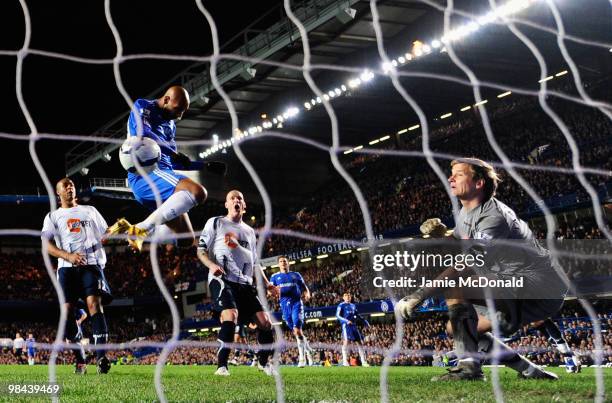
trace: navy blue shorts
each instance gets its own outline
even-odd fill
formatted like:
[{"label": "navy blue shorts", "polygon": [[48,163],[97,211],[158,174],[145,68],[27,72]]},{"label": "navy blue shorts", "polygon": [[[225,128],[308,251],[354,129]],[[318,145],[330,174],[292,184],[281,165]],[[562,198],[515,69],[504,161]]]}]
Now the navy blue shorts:
[{"label": "navy blue shorts", "polygon": [[342,330],[343,340],[346,340],[356,342],[363,342],[363,338],[357,326],[353,324],[349,325],[348,324],[342,326]]},{"label": "navy blue shorts", "polygon": [[298,301],[294,302],[290,301],[281,301],[282,314],[283,318],[291,331],[295,328],[302,329],[304,322],[304,307],[302,301]]},{"label": "navy blue shorts", "polygon": [[243,324],[247,324],[254,321],[253,317],[258,312],[264,311],[263,307],[258,297],[257,290],[253,285],[235,283],[219,278],[214,278],[209,283],[209,289],[211,293],[211,298],[213,302],[213,310],[217,317],[223,310],[230,309],[237,309],[239,323]]},{"label": "navy blue shorts", "polygon": [[96,265],[85,265],[87,266],[62,267],[57,270],[57,278],[62,289],[65,295],[66,301],[73,304],[77,303],[79,299],[85,300],[87,296],[94,295],[102,297],[102,303],[107,304],[111,302],[113,298],[110,289],[106,280],[102,269]]}]

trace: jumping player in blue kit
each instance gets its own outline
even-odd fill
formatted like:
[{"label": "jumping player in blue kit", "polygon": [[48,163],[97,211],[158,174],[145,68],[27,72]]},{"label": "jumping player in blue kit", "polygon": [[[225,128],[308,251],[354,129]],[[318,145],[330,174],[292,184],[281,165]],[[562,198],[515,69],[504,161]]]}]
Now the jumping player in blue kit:
[{"label": "jumping player in blue kit", "polygon": [[362,366],[369,367],[363,347],[363,337],[357,326],[358,323],[362,323],[367,327],[369,327],[369,323],[357,312],[357,308],[355,304],[351,302],[352,298],[350,291],[343,294],[343,302],[340,303],[337,308],[336,317],[341,324],[342,328],[342,336],[343,340],[342,353],[342,366],[349,366],[348,355],[348,342],[351,341],[357,343],[360,358]]},{"label": "jumping player in blue kit", "polygon": [[304,367],[307,359],[309,366],[313,366],[312,349],[303,333],[304,315],[304,307],[302,298],[307,302],[310,298],[310,292],[303,279],[300,273],[289,271],[289,260],[284,256],[279,256],[278,261],[280,272],[273,274],[270,279],[270,283],[278,287],[280,296],[280,303],[282,311],[282,316],[290,330],[294,333],[297,343],[299,355],[298,367]]},{"label": "jumping player in blue kit", "polygon": [[155,198],[155,194],[145,178],[137,172],[128,172],[128,182],[137,201],[153,212],[144,221],[133,225],[123,218],[119,219],[110,229],[109,234],[127,233],[130,237],[128,241],[133,249],[140,251],[145,238],[155,230],[156,224],[162,224],[157,229],[165,234],[173,232],[191,234],[191,237],[177,239],[178,245],[187,247],[193,245],[195,238],[192,225],[187,214],[189,210],[205,201],[207,197],[207,191],[203,186],[185,176],[174,171],[174,169],[190,169],[192,163],[186,155],[178,152],[176,141],[176,127],[175,120],[180,120],[189,107],[189,95],[185,89],[179,86],[171,86],[161,98],[152,100],[139,99],[134,103],[134,107],[130,114],[127,127],[129,136],[139,136],[138,125],[140,120],[143,137],[154,139],[161,149],[161,158],[155,169],[148,174],[148,179],[153,182],[159,193],[163,203],[157,208]]}]

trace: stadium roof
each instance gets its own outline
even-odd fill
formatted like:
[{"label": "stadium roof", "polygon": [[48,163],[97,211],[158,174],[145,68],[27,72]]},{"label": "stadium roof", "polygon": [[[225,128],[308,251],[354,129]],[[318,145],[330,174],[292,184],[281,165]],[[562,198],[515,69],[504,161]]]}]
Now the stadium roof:
[{"label": "stadium roof", "polygon": [[[377,73],[372,80],[355,89],[348,89],[331,101],[338,119],[341,144],[347,146],[367,145],[373,139],[391,135],[418,122],[416,114],[394,88],[388,76],[382,74],[370,5],[367,1],[331,1],[303,2],[304,20],[308,21],[312,63],[347,67],[359,70],[369,68]],[[291,133],[331,146],[331,128],[329,116],[321,104],[305,111],[304,102],[316,97],[306,84],[301,70],[274,65],[269,62],[301,66],[304,55],[299,35],[278,6],[260,16],[242,32],[225,43],[222,52],[235,53],[249,43],[249,55],[260,56],[265,62],[244,62],[227,59],[220,60],[219,77],[237,112],[241,131],[262,124],[264,113],[269,121],[290,107],[297,107],[302,111],[294,118],[285,120],[280,130],[275,122],[271,130]],[[309,196],[332,177],[337,176],[326,152],[301,143],[277,138],[261,137],[242,143],[242,148],[272,195],[278,200],[290,200]],[[539,73],[537,62],[526,47],[503,25],[489,24],[452,45],[463,61],[473,69],[480,80],[537,90]],[[392,0],[377,2],[385,48],[390,59],[414,51],[414,40],[427,45],[443,34],[443,12],[438,9],[416,0]],[[181,75],[168,81],[184,83],[193,95],[192,106],[178,126],[178,140],[212,140],[215,133],[222,142],[231,138],[231,122],[227,106],[208,81],[208,62],[191,66]],[[471,87],[447,81],[421,77],[402,77],[400,81],[432,121],[448,113],[460,115],[460,108],[475,103]],[[610,43],[610,6],[603,1],[594,1],[588,8],[572,2],[559,3],[570,35]],[[527,10],[516,16],[530,20],[535,26],[518,25],[544,55],[549,71],[552,75],[568,69],[559,50],[556,36],[537,27],[555,27],[555,22],[544,1],[536,1]],[[608,49],[565,41],[585,81],[609,76],[611,68]],[[229,146],[224,152],[218,151],[206,158],[226,161],[230,167],[226,182],[204,176],[200,178],[217,197],[230,186],[253,192],[255,186]],[[441,49],[429,49],[426,55],[398,67],[399,72],[422,72],[467,78]],[[322,91],[337,88],[359,73],[315,68],[311,73]],[[487,1],[455,1],[456,8],[481,16],[489,11]],[[101,129],[100,134],[116,133],[123,137],[126,115],[122,115]],[[71,174],[78,170],[79,157],[90,155],[92,150],[80,148],[71,151],[67,157]],[[210,146],[202,145],[182,149],[195,158]],[[495,99],[502,91],[498,89],[483,89],[483,97]],[[469,19],[454,17],[453,26],[469,23]],[[165,85],[153,92],[151,96],[160,96]],[[563,80],[571,81],[571,74],[566,74]]]}]

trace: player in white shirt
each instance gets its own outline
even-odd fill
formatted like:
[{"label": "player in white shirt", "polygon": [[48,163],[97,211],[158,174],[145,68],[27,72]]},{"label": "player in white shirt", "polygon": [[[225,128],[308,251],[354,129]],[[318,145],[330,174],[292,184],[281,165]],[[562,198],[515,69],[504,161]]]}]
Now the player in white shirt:
[{"label": "player in white shirt", "polygon": [[[45,217],[41,236],[49,254],[58,259],[57,278],[65,295],[68,315],[66,323],[66,338],[72,342],[76,341],[77,329],[74,314],[77,301],[81,298],[86,302],[92,325],[94,344],[105,344],[108,339],[108,329],[102,305],[110,302],[112,297],[103,272],[106,261],[102,240],[108,228],[106,221],[93,206],[78,205],[74,183],[68,178],[63,178],[56,185],[56,192],[59,197],[61,205],[57,210],[49,213]],[[96,350],[98,373],[107,373],[111,367],[104,350]],[[76,373],[81,374],[87,373],[85,359],[80,349],[74,349],[76,360]]]},{"label": "player in white shirt", "polygon": [[16,333],[15,338],[13,342],[13,352],[14,356],[18,359],[19,364],[23,363],[23,352],[25,344],[25,340],[23,338],[20,334],[21,333]]},{"label": "player in white shirt", "polygon": [[[240,323],[247,324],[251,322],[257,324],[258,334],[258,343],[263,344],[270,344],[274,342],[271,322],[269,316],[264,310],[257,294],[257,290],[253,283],[254,270],[259,270],[268,290],[275,293],[277,288],[269,283],[258,262],[255,230],[241,220],[246,210],[246,204],[242,193],[233,189],[227,194],[225,204],[227,215],[210,218],[206,223],[198,244],[198,256],[202,263],[209,269],[208,282],[215,309],[221,323],[218,340],[222,343],[218,353],[218,368],[214,375],[230,375],[227,366],[230,349],[225,347],[225,343],[231,343],[234,339],[235,327],[240,317]],[[267,360],[274,350],[261,348],[258,353],[259,362],[264,368],[267,375],[274,375],[277,371]]]}]

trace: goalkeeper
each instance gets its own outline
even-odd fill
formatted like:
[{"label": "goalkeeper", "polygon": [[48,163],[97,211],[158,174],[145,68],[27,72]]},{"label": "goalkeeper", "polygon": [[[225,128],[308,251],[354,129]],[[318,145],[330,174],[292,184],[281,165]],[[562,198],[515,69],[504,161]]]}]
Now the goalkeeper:
[{"label": "goalkeeper", "polygon": [[[487,257],[485,266],[479,269],[460,271],[449,267],[437,278],[482,277],[505,280],[519,276],[524,278],[525,289],[507,288],[494,296],[495,316],[502,334],[507,335],[514,333],[520,326],[551,317],[560,310],[567,288],[555,271],[548,251],[540,246],[526,223],[518,218],[514,211],[494,197],[500,178],[490,164],[474,158],[451,161],[452,175],[448,178],[452,194],[458,198],[462,205],[453,234],[456,239],[473,240],[473,245],[469,253],[484,253]],[[555,374],[545,371],[511,349],[491,334],[492,324],[485,302],[485,295],[480,290],[466,297],[464,289],[455,287],[443,290],[448,305],[449,315],[448,333],[453,335],[455,351],[459,359],[457,367],[449,369],[447,374],[433,378],[432,381],[475,380],[485,380],[481,368],[481,359],[492,352],[496,343],[500,352],[499,362],[519,372],[519,376],[524,378],[557,379]],[[396,307],[396,312],[406,318],[410,318],[422,300],[442,290],[429,288],[418,290],[401,300]],[[440,219],[429,219],[421,227],[422,233],[439,238],[447,231]],[[529,299],[524,297],[530,290],[540,290],[547,294],[545,299]],[[499,239],[510,239],[519,244],[521,249],[497,244]],[[493,269],[483,273],[482,269]]]}]

